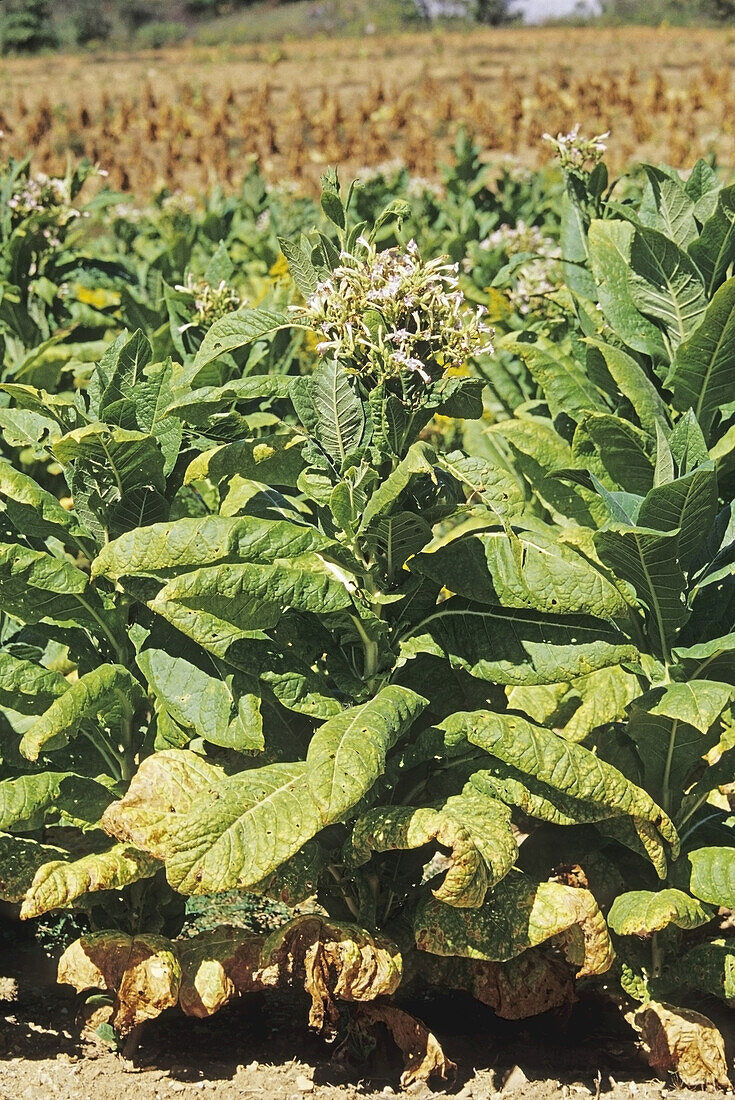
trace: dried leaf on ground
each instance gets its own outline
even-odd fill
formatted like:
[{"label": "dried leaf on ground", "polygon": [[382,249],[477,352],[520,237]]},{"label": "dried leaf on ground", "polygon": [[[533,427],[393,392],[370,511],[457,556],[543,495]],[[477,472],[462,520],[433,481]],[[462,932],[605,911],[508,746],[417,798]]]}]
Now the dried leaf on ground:
[{"label": "dried leaf on ground", "polygon": [[732,1087],[728,1075],[723,1037],[709,1018],[694,1011],[652,1001],[625,1017],[639,1034],[646,1050],[648,1062],[658,1072],[676,1074],[688,1087],[717,1088],[726,1089]]},{"label": "dried leaf on ground", "polygon": [[457,1066],[446,1057],[435,1035],[420,1021],[403,1010],[388,1005],[370,1005],[364,1007],[361,1013],[363,1020],[373,1023],[383,1023],[389,1030],[396,1044],[403,1053],[405,1068],[401,1076],[401,1084],[403,1088],[408,1088],[417,1081],[427,1081],[434,1076],[446,1081],[453,1079]]}]

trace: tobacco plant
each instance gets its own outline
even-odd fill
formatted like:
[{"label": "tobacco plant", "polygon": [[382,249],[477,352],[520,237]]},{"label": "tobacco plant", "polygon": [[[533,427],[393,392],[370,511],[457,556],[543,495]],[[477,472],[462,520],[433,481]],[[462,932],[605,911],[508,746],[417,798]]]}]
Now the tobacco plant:
[{"label": "tobacco plant", "polygon": [[[86,390],[68,399],[16,384],[3,385],[13,417],[11,446],[33,445],[58,462],[67,486],[60,500],[7,460],[0,473],[4,528],[0,557],[2,751],[0,888],[26,918],[69,906],[86,910],[93,928],[64,954],[59,976],[77,987],[114,991],[113,1023],[122,1034],[176,1002],[191,1015],[209,1015],[239,993],[291,983],[309,991],[312,1024],[333,1035],[346,1001],[363,1027],[384,1022],[402,1042],[406,1020],[392,1003],[366,1004],[422,981],[464,987],[505,1017],[520,1018],[573,1001],[577,982],[598,977],[651,1007],[700,989],[732,1001],[733,942],[716,914],[735,906],[731,815],[733,662],[732,353],[734,241],[730,193],[700,164],[687,182],[655,169],[641,206],[613,204],[601,167],[567,163],[564,321],[545,332],[533,322],[501,343],[524,392],[514,401],[482,312],[468,307],[453,263],[424,257],[413,240],[381,250],[376,242],[407,210],[397,199],[368,225],[329,172],[321,202],[331,228],[280,241],[298,294],[224,315],[160,363],[144,333],[122,334],[101,358]],[[229,927],[181,938],[183,897],[234,890],[276,897],[293,917],[265,937]],[[449,1074],[450,1064],[421,1029],[404,1078]],[[446,447],[443,417],[462,422],[463,449]],[[313,348],[311,370],[290,353],[295,340]],[[481,400],[485,379],[496,382],[491,423]],[[725,1080],[724,1061],[709,1080]]]}]

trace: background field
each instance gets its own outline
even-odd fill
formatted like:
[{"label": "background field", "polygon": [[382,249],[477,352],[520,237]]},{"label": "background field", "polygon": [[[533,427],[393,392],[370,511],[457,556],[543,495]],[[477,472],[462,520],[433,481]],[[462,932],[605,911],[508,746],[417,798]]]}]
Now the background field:
[{"label": "background field", "polygon": [[142,192],[161,186],[198,190],[217,182],[236,187],[256,155],[269,178],[314,184],[325,164],[338,163],[346,175],[399,157],[416,173],[430,177],[447,157],[459,126],[466,123],[490,158],[512,155],[533,166],[549,157],[541,138],[544,131],[566,130],[578,120],[586,133],[612,129],[610,165],[614,170],[643,159],[681,166],[713,153],[726,169],[735,165],[735,32],[702,28],[523,28],[324,40],[228,48],[184,47],[127,55],[100,54],[5,60],[0,67],[0,121],[6,153],[21,157],[33,149],[36,168],[60,172],[68,155],[87,155],[109,170],[111,185]]}]

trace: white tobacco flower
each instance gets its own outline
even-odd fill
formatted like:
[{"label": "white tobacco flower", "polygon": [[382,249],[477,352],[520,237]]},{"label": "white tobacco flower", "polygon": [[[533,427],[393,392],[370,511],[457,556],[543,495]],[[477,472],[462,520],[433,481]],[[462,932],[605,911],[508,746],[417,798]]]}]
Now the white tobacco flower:
[{"label": "white tobacco flower", "polygon": [[242,301],[238,294],[223,279],[215,288],[203,279],[197,279],[189,272],[185,284],[176,285],[175,290],[191,297],[193,307],[190,322],[178,327],[181,332],[193,327],[207,328],[222,317],[240,308]]},{"label": "white tobacco flower", "polygon": [[427,382],[451,369],[460,367],[469,357],[491,351],[491,330],[479,312],[471,312],[457,283],[458,266],[440,258],[423,263],[415,240],[403,247],[379,252],[364,238],[357,242],[362,250],[359,255],[342,253],[340,265],[318,286],[298,312],[318,335],[317,354],[334,354],[351,371],[381,379],[404,373],[415,374]]},{"label": "white tobacco flower", "polygon": [[554,147],[562,168],[566,168],[578,171],[584,169],[588,162],[595,166],[601,160],[607,149],[605,142],[610,135],[610,131],[590,138],[580,137],[580,125],[578,122],[568,134],[559,133],[556,138],[548,133],[543,133],[543,140],[550,142]]}]

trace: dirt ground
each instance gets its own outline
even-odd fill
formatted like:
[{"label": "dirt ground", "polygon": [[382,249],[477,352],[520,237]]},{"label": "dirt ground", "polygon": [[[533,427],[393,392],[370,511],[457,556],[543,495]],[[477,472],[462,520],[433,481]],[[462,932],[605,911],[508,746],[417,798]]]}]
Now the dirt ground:
[{"label": "dirt ground", "polygon": [[[240,1100],[250,1097],[272,1100],[354,1100],[398,1095],[401,1066],[398,1052],[379,1036],[376,1048],[366,1056],[348,1042],[330,1048],[305,1028],[306,1006],[280,996],[247,998],[208,1020],[187,1019],[174,1011],[146,1025],[138,1049],[128,1061],[98,1040],[79,1042],[80,997],[53,982],[53,964],[27,944],[0,953],[0,972],[17,980],[15,999],[0,1002],[0,1100],[154,1100],[208,1098],[212,1100]],[[502,1100],[513,1096],[527,1100],[586,1100],[591,1097],[613,1100],[694,1100],[699,1094],[653,1078],[635,1048],[632,1034],[618,1016],[595,1004],[581,1003],[570,1015],[509,1024],[469,999],[455,997],[408,1006],[433,1029],[458,1068],[454,1083],[414,1086],[407,1094],[415,1100],[448,1093],[462,1100]]]}]

